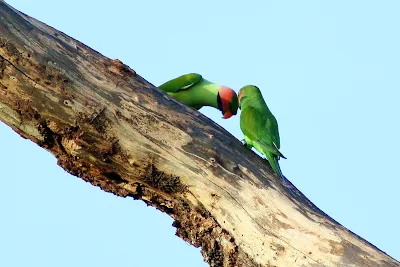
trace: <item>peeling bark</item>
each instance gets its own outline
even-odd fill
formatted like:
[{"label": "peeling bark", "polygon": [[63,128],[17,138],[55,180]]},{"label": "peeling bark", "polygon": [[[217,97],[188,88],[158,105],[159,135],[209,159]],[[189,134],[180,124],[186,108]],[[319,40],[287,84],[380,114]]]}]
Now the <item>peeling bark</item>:
[{"label": "peeling bark", "polygon": [[302,194],[294,188],[298,198],[293,198],[276,175],[271,170],[267,162],[242,146],[240,142],[222,128],[201,114],[175,101],[149,83],[120,61],[109,59],[70,37],[14,9],[0,0],[0,119],[22,136],[31,140],[50,152],[58,159],[58,164],[68,172],[118,196],[140,199],[173,217],[178,236],[196,247],[201,247],[204,258],[211,266],[390,266],[400,266],[398,262],[358,236],[352,233],[322,212]]}]

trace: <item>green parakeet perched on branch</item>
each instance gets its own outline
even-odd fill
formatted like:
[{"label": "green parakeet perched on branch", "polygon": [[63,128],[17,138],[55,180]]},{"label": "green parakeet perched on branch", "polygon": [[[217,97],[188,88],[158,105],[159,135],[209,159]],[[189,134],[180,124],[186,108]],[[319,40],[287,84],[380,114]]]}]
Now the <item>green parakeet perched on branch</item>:
[{"label": "green parakeet perched on branch", "polygon": [[157,87],[179,101],[194,108],[199,109],[204,106],[210,106],[219,109],[222,113],[225,119],[237,114],[238,104],[238,99],[235,91],[228,87],[219,85],[206,80],[200,74],[191,73],[180,76]]},{"label": "green parakeet perched on branch", "polygon": [[[285,158],[279,150],[280,146],[280,140],[277,121],[276,119],[267,106],[258,87],[252,85],[248,85],[241,88],[239,92],[239,106],[241,109],[240,126],[245,138],[245,145],[250,149],[253,147],[267,158],[274,172],[283,179],[286,187],[289,187],[286,180],[281,171],[278,161],[280,157]],[[292,195],[294,195],[290,188],[289,189]]]}]

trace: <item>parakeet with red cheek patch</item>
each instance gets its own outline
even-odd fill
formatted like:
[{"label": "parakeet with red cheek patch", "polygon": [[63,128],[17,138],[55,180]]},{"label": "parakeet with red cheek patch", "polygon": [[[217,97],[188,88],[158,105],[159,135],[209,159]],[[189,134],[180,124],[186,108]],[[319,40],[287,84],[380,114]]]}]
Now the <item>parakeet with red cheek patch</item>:
[{"label": "parakeet with red cheek patch", "polygon": [[237,95],[234,90],[228,87],[216,84],[206,80],[200,75],[195,73],[191,73],[180,76],[157,87],[179,101],[194,108],[199,109],[204,106],[210,106],[216,108],[222,112],[223,118],[227,119],[237,114],[238,104],[238,100]]},{"label": "parakeet with red cheek patch", "polygon": [[293,191],[288,187],[287,180],[282,173],[278,161],[280,157],[285,158],[279,150],[280,146],[280,140],[277,120],[276,119],[267,106],[261,93],[258,87],[251,85],[241,87],[238,98],[241,111],[240,120],[240,127],[244,135],[245,141],[245,145],[250,149],[253,147],[267,158],[274,172],[283,179],[285,186],[289,188],[290,193],[294,195]]}]

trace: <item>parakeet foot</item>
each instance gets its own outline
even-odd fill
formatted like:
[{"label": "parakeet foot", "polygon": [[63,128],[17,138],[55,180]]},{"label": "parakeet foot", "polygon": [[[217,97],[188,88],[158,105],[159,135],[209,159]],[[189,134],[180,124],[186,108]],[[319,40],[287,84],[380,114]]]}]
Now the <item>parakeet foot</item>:
[{"label": "parakeet foot", "polygon": [[243,146],[247,146],[247,144],[245,140],[246,139],[242,139],[241,141]]}]

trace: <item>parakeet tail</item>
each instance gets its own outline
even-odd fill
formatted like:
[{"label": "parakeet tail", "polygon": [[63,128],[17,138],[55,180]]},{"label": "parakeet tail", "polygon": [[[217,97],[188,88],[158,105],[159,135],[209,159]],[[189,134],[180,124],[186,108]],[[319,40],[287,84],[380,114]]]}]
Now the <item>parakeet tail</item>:
[{"label": "parakeet tail", "polygon": [[283,175],[278,162],[278,157],[275,155],[270,153],[266,153],[269,154],[266,156],[272,168],[277,175],[281,177],[284,183],[285,187],[287,187],[289,191],[292,195],[296,197],[296,196],[292,190],[291,189],[289,183],[288,185],[288,181],[284,175]]}]

